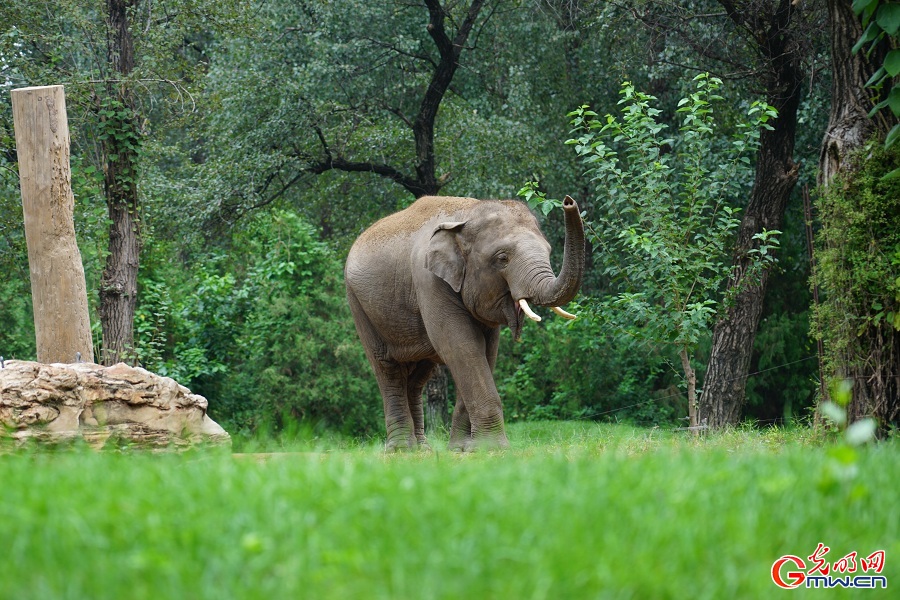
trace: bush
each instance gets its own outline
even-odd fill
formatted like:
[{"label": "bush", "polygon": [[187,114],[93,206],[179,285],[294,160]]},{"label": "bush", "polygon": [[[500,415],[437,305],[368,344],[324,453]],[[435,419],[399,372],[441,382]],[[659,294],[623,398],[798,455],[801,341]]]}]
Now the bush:
[{"label": "bush", "polygon": [[553,318],[543,326],[528,326],[524,328],[520,343],[513,343],[507,329],[503,329],[502,337],[505,348],[498,363],[496,378],[507,418],[511,420],[583,419],[611,421],[627,421],[647,425],[670,423],[675,416],[687,413],[684,399],[675,386],[675,371],[667,365],[667,357],[656,354],[630,335],[604,326],[597,320],[584,315],[569,324]]},{"label": "bush", "polygon": [[159,273],[149,272],[143,281],[137,324],[139,354],[150,369],[173,377],[210,399],[210,414],[232,433],[249,435],[260,432],[278,433],[299,423],[315,429],[328,428],[357,435],[374,433],[381,419],[380,395],[358,340],[345,298],[342,275],[342,262],[326,244],[318,241],[316,231],[293,212],[276,211],[254,218],[234,237],[232,254],[207,259],[192,280],[180,282],[177,293],[157,283]]},{"label": "bush", "polygon": [[36,355],[33,313],[29,283],[27,278],[14,278],[7,281],[0,282],[0,303],[4,307],[0,312],[0,355],[6,359],[35,360]]},{"label": "bush", "polygon": [[[732,296],[723,292],[732,268],[728,256],[740,221],[734,201],[744,191],[741,186],[751,169],[750,153],[759,145],[760,133],[778,113],[764,102],[753,102],[725,151],[712,106],[725,100],[718,93],[722,81],[705,73],[694,77],[695,90],[680,101],[676,112],[680,127],[668,137],[668,125],[659,121],[663,111],[653,106],[657,98],[639,91],[629,81],[622,84],[621,116],[607,114],[604,118],[584,104],[570,114],[573,138],[565,142],[573,146],[597,195],[596,207],[584,224],[599,267],[614,285],[612,292],[584,303],[593,317],[637,336],[665,352],[674,350],[680,357],[686,385],[691,426],[696,426],[696,356],[700,343]],[[778,246],[777,231],[764,231],[753,237],[761,240],[743,280],[753,282],[756,275],[775,261],[770,251]],[[540,192],[537,182],[530,182],[519,193],[534,207],[540,207],[545,214],[559,203]]]}]

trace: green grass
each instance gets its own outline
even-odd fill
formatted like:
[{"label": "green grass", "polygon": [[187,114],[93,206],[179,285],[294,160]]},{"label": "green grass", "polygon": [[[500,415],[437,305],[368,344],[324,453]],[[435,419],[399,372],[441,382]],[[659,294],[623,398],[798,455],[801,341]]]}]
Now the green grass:
[{"label": "green grass", "polygon": [[[384,455],[374,443],[260,459],[213,452],[167,455],[66,452],[0,456],[0,599],[345,598],[767,598],[778,592],[768,574],[773,562],[785,553],[807,557],[820,541],[831,547],[832,562],[855,550],[862,556],[884,548],[889,589],[900,584],[900,452],[895,441],[865,448],[851,464],[842,464],[809,433],[736,431],[704,438],[625,426],[576,423],[527,423],[509,427],[514,450],[500,454],[460,455],[439,451],[433,454]],[[792,596],[819,597],[829,592],[799,589]],[[885,596],[885,592],[860,589],[857,596]]]}]

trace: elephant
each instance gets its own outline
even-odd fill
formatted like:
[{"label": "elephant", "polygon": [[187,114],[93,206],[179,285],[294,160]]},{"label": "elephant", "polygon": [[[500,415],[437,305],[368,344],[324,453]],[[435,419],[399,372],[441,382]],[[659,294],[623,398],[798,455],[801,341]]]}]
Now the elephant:
[{"label": "elephant", "polygon": [[493,378],[501,326],[508,326],[518,341],[525,317],[540,320],[528,304],[551,307],[564,318],[575,318],[558,307],[572,300],[580,287],[585,263],[584,230],[577,203],[567,195],[563,203],[566,231],[563,264],[557,277],[550,264],[551,247],[526,204],[515,200],[480,200],[471,198],[426,196],[400,211],[379,220],[360,235],[350,249],[344,269],[347,296],[359,338],[375,374],[383,400],[387,450],[430,449],[424,430],[422,391],[437,364],[447,364],[459,395],[452,414],[449,449],[467,451],[508,447],[501,401]]}]

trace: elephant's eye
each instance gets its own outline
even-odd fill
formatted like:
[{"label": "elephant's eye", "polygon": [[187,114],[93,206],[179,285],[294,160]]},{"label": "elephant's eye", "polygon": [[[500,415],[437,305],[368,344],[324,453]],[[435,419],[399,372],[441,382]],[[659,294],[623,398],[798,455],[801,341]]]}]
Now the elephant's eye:
[{"label": "elephant's eye", "polygon": [[500,252],[495,255],[495,264],[499,267],[503,267],[507,266],[509,262],[509,258],[506,252]]}]

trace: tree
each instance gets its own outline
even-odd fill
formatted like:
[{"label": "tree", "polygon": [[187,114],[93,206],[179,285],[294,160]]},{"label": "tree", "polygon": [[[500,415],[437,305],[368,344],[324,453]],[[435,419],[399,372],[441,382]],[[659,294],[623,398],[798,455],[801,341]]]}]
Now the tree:
[{"label": "tree", "polygon": [[[749,169],[747,153],[759,147],[760,129],[771,130],[776,111],[764,103],[754,102],[729,151],[724,157],[715,151],[717,127],[713,106],[724,99],[717,94],[722,81],[705,73],[695,77],[696,90],[679,102],[680,129],[671,137],[665,137],[666,124],[656,122],[661,111],[651,105],[655,98],[638,91],[627,81],[622,88],[622,121],[611,115],[602,118],[584,106],[570,114],[576,137],[570,140],[595,184],[607,197],[587,227],[594,246],[600,252],[603,269],[619,286],[617,295],[593,302],[592,311],[601,319],[628,323],[630,332],[657,345],[674,345],[680,357],[687,389],[688,411],[692,429],[699,426],[696,410],[696,375],[692,363],[700,341],[722,306],[727,305],[740,290],[731,290],[731,297],[721,298],[721,291],[731,269],[725,260],[727,247],[739,222],[733,200],[740,195],[741,172]],[[774,260],[770,251],[777,247],[776,232],[764,230],[753,237],[758,246],[749,257],[745,282],[756,282]],[[530,185],[522,191],[529,201],[537,197],[545,210],[551,204]]]},{"label": "tree", "polygon": [[[322,156],[311,159],[307,169],[312,173],[317,174],[333,169],[351,172],[371,172],[396,182],[417,198],[426,195],[435,195],[446,182],[446,177],[438,177],[436,171],[435,142],[435,123],[441,102],[448,89],[459,66],[462,52],[485,4],[485,0],[472,0],[455,32],[447,32],[449,8],[437,0],[423,0],[428,10],[429,20],[426,29],[438,52],[437,59],[422,55],[415,58],[431,62],[433,69],[430,80],[422,96],[417,113],[411,118],[398,107],[387,107],[411,129],[415,146],[414,176],[390,165],[372,160],[355,161],[344,158],[326,139],[323,131],[318,127],[313,128],[322,145]],[[402,49],[390,49],[402,53]]]},{"label": "tree", "polygon": [[[307,51],[291,56],[311,80],[296,82],[295,102],[303,107],[300,115],[290,115],[289,126],[300,139],[284,139],[284,121],[279,121],[280,139],[271,141],[280,147],[280,158],[271,166],[263,181],[248,193],[239,193],[236,212],[262,207],[276,200],[305,178],[334,171],[373,174],[398,185],[414,198],[437,194],[450,178],[450,172],[439,173],[435,138],[439,109],[461,64],[463,51],[477,44],[478,33],[484,29],[500,2],[495,2],[485,11],[485,0],[457,3],[424,0],[421,4],[399,3],[369,6],[347,1],[345,7],[306,3],[275,16],[295,19],[282,35],[312,34],[333,36],[323,44],[304,38],[290,40]],[[447,373],[440,373],[445,385],[428,387],[430,414],[447,414]],[[432,48],[421,43],[421,15],[427,10],[426,30]],[[399,127],[401,131],[385,137],[378,127],[370,128],[373,122],[390,131]],[[387,160],[383,145],[392,146],[393,158]],[[348,48],[362,50],[348,61]],[[352,84],[344,84],[349,75]]]},{"label": "tree", "polygon": [[[242,159],[249,158],[256,176],[225,178],[221,181],[219,215],[229,218],[274,202],[313,177],[335,172],[370,174],[396,185],[414,198],[439,192],[450,179],[450,172],[440,170],[436,145],[439,112],[463,60],[463,52],[472,49],[501,1],[478,0],[462,3],[427,0],[420,2],[363,3],[353,0],[342,0],[331,5],[317,2],[271,3],[261,24],[265,28],[259,38],[249,37],[234,40],[228,50],[231,60],[224,60],[213,72],[214,91],[225,96],[222,114],[210,123],[216,135],[227,134],[246,141],[257,155],[248,157],[247,147],[236,148]],[[212,157],[211,169],[217,169],[221,160],[235,165],[235,155],[226,149]],[[250,186],[237,184],[240,178],[254,182]],[[266,69],[254,68],[262,62]]]},{"label": "tree", "polygon": [[197,53],[197,39],[203,37],[202,23],[212,21],[224,30],[236,23],[243,0],[220,2],[185,0],[160,7],[143,0],[68,0],[62,3],[41,1],[0,9],[1,20],[12,25],[7,34],[16,40],[17,51],[5,57],[9,80],[20,86],[67,82],[72,103],[86,110],[72,112],[81,116],[72,126],[80,128],[72,158],[81,168],[74,178],[92,178],[94,173],[102,173],[101,187],[109,215],[107,260],[100,283],[99,308],[102,333],[101,362],[135,361],[133,327],[144,221],[139,182],[143,162],[142,147],[155,125],[165,130],[159,118],[166,114],[157,107],[189,92],[187,86],[196,81],[197,70],[203,67]]},{"label": "tree", "polygon": [[900,152],[878,148],[897,130],[900,111],[900,88],[890,86],[900,66],[888,58],[900,59],[900,52],[891,49],[890,38],[897,39],[900,22],[900,5],[875,1],[829,0],[833,82],[831,112],[820,155],[820,196],[816,202],[820,217],[819,258],[814,278],[827,295],[816,311],[816,332],[825,342],[827,372],[821,375],[848,382],[849,394],[829,393],[829,397],[848,399],[847,416],[852,421],[872,415],[878,418],[883,429],[900,417],[900,282],[900,204],[900,178]]},{"label": "tree", "polygon": [[850,171],[850,156],[886,125],[882,119],[880,122],[867,117],[873,103],[866,83],[875,73],[885,53],[884,48],[876,46],[874,56],[868,52],[853,52],[854,47],[863,34],[863,29],[849,2],[845,0],[828,0],[829,23],[831,47],[831,71],[833,80],[829,122],[821,145],[818,184],[826,188],[838,173]]},{"label": "tree", "polygon": [[817,15],[815,7],[789,0],[717,0],[685,4],[660,2],[640,3],[633,9],[636,16],[677,48],[662,54],[665,61],[677,66],[708,70],[727,79],[740,80],[749,88],[764,90],[765,102],[775,108],[779,115],[771,130],[764,131],[757,156],[754,184],[744,208],[733,253],[733,269],[728,285],[734,292],[734,302],[715,324],[709,360],[698,408],[701,421],[713,428],[737,422],[740,417],[756,334],[763,308],[770,274],[768,270],[749,286],[745,280],[753,250],[759,250],[754,236],[764,230],[781,230],[787,205],[800,171],[794,152],[799,107],[806,75],[804,59],[811,51],[814,28],[807,24]]},{"label": "tree", "polygon": [[101,363],[109,365],[124,361],[134,362],[134,316],[137,299],[137,279],[142,242],[140,213],[141,207],[138,192],[138,152],[142,135],[139,129],[140,116],[137,112],[134,91],[128,81],[135,67],[135,53],[130,17],[138,4],[138,0],[107,0],[106,25],[108,74],[103,97],[95,96],[100,132],[98,137],[103,168],[103,181],[110,222],[108,255],[100,286],[100,316],[102,331]]},{"label": "tree", "polygon": [[754,340],[762,311],[769,275],[768,269],[759,273],[759,277],[748,284],[745,279],[750,269],[753,252],[759,250],[758,234],[765,230],[781,230],[787,204],[799,174],[799,167],[793,158],[799,106],[804,78],[797,30],[799,9],[792,0],[746,1],[719,0],[729,17],[746,36],[762,59],[761,83],[766,91],[766,102],[776,109],[778,116],[772,129],[763,132],[757,157],[755,179],[738,233],[729,288],[738,291],[725,316],[715,325],[709,362],[698,409],[700,422],[714,428],[737,423],[741,414]]}]

